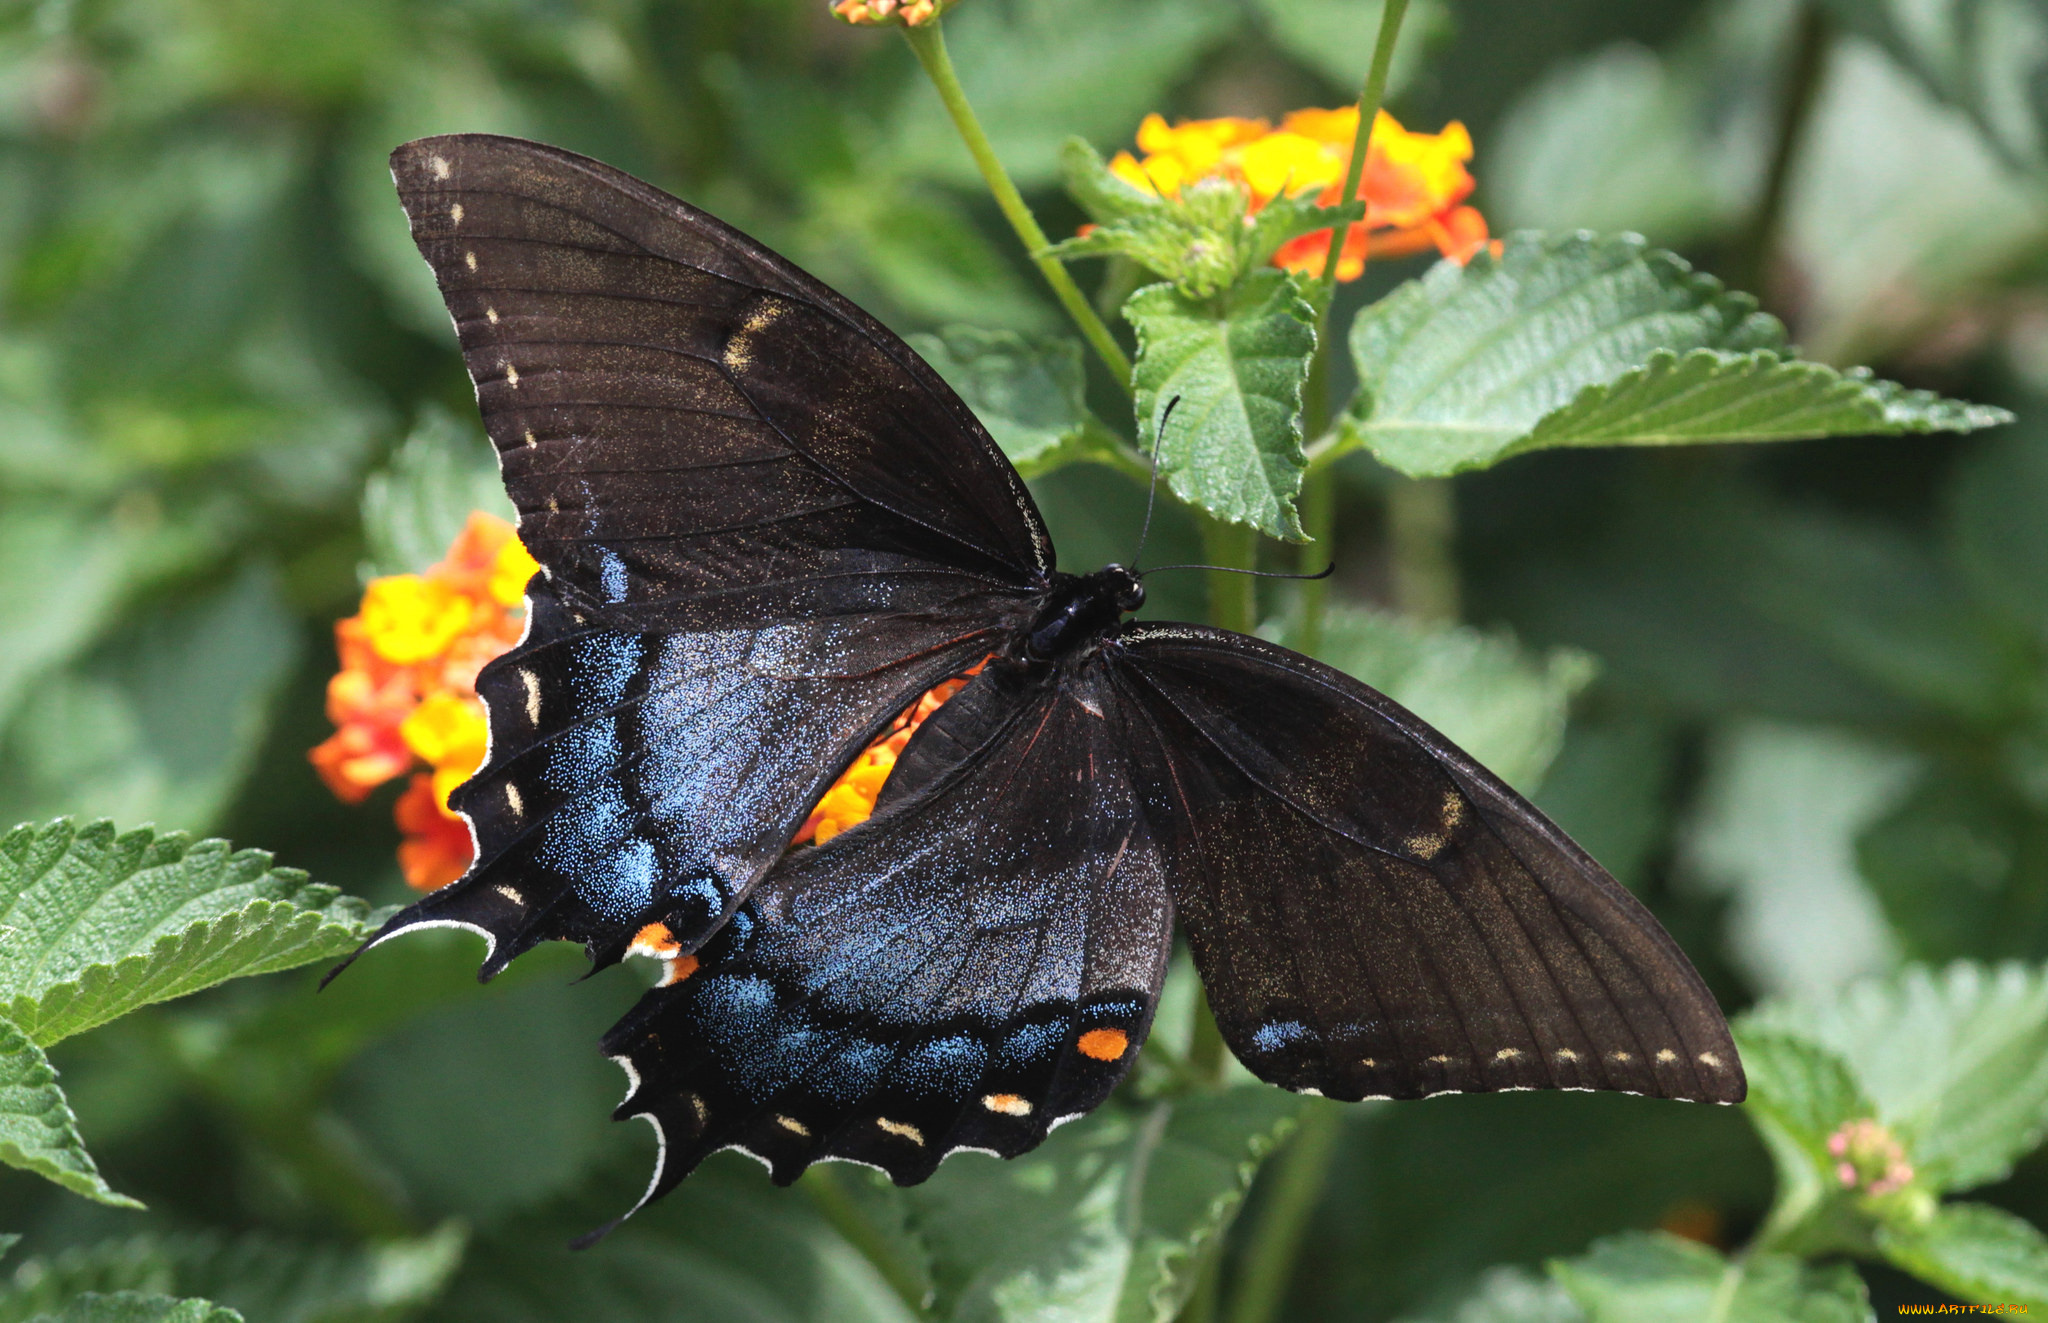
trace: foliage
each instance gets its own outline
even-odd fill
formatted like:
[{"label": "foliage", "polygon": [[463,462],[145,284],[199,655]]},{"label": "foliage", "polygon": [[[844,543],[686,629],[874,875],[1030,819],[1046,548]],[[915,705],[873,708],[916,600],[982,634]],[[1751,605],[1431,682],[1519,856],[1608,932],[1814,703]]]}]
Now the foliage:
[{"label": "foliage", "polygon": [[[1575,0],[1538,24],[1510,0],[1413,3],[1384,73],[1407,123],[1473,125],[1475,204],[1512,237],[1461,265],[1379,257],[1344,287],[1268,265],[1282,246],[1362,213],[1216,178],[1157,198],[1104,166],[1147,114],[1265,116],[1356,97],[1386,4],[1357,0],[961,0],[944,19],[959,78],[1002,163],[1056,243],[1023,252],[894,32],[833,27],[820,0],[243,2],[16,6],[0,25],[0,835],[0,1160],[5,1319],[1036,1319],[1849,1320],[1928,1300],[2048,1306],[2048,684],[2048,455],[2042,14],[2024,0],[1691,0],[1673,7]],[[457,130],[520,132],[612,160],[758,234],[908,334],[1027,476],[1066,550],[1133,547],[1156,462],[1160,503],[1144,562],[1339,571],[1330,584],[1214,583],[1211,618],[1304,647],[1405,703],[1542,804],[1643,896],[1734,1008],[1753,1097],[1739,1112],[1527,1094],[1319,1111],[1215,1058],[1184,953],[1130,1085],[1016,1163],[964,1155],[912,1190],[832,1167],[782,1191],[727,1154],[582,1256],[563,1245],[631,1204],[646,1180],[647,1135],[602,1122],[620,1081],[589,1046],[641,981],[542,950],[478,989],[470,939],[450,933],[393,943],[317,998],[303,969],[350,953],[402,888],[386,800],[346,809],[311,774],[334,628],[369,577],[423,569],[479,509],[508,513],[434,290],[390,197],[384,157],[405,137]],[[1199,612],[1199,579],[1166,572],[1148,581],[1154,615]],[[260,842],[294,867],[173,829]],[[1036,262],[1089,290],[1046,298]]]}]

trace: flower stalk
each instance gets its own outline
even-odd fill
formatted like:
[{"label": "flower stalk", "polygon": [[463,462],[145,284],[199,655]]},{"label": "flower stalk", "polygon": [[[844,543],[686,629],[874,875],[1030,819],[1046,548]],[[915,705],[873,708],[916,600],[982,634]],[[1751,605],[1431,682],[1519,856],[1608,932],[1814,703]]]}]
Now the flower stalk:
[{"label": "flower stalk", "polygon": [[1051,245],[996,154],[962,88],[945,46],[940,24],[936,19],[921,25],[903,27],[904,36],[939,95],[999,207],[1063,307],[1126,394],[1131,391],[1132,367],[1130,360],[1058,258],[1046,254]]}]

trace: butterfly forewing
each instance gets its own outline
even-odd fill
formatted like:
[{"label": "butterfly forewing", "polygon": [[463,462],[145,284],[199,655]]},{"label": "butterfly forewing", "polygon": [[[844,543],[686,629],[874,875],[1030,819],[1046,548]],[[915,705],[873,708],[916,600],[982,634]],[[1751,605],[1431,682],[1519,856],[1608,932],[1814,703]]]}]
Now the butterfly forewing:
[{"label": "butterfly forewing", "polygon": [[1742,1071],[1719,1009],[1682,953],[1645,909],[1530,805],[1398,705],[1337,671],[1255,639],[1193,626],[1137,626],[1112,644],[1124,697],[1150,725],[1148,797],[1184,927],[1226,1040],[1254,1073],[1286,1086],[1350,1099],[1525,1088],[1619,1089],[1658,1096],[1731,1102],[1744,1096]]},{"label": "butterfly forewing", "polygon": [[574,155],[511,139],[464,136],[417,141],[394,152],[392,167],[418,243],[445,293],[527,545],[539,561],[527,638],[478,679],[491,724],[488,763],[451,801],[474,826],[479,859],[465,878],[395,918],[381,936],[429,923],[475,927],[494,942],[487,973],[542,939],[578,939],[607,961],[655,922],[685,951],[705,939],[782,851],[816,799],[873,734],[932,684],[979,661],[1028,618],[1052,564],[1050,545],[1022,483],[963,404],[902,342],[858,309],[743,235],[617,171]]},{"label": "butterfly forewing", "polygon": [[565,594],[618,625],[640,628],[707,628],[931,606],[981,586],[1035,589],[1051,570],[1051,546],[1023,484],[963,403],[895,336],[845,300],[745,236],[651,187],[589,159],[515,139],[470,135],[419,140],[395,151],[391,166],[419,248],[434,270],[454,321],[528,546]]}]

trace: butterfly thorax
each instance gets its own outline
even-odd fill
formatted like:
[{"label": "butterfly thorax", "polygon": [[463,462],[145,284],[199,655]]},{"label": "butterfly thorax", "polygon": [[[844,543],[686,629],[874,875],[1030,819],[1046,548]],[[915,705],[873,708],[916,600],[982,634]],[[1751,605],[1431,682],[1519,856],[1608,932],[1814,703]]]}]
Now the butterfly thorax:
[{"label": "butterfly thorax", "polygon": [[1141,607],[1145,598],[1144,587],[1136,572],[1113,563],[1087,576],[1056,574],[1050,595],[1024,636],[1024,654],[1029,661],[1049,661],[1092,641],[1118,622],[1123,615]]}]

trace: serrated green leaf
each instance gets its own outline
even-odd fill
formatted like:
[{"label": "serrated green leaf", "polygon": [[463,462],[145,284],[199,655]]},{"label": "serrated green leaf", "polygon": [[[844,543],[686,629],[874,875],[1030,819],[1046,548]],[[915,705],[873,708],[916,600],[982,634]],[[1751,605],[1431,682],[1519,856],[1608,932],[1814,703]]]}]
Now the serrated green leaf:
[{"label": "serrated green leaf", "polygon": [[1771,1153],[1779,1175],[1776,1217],[1781,1224],[1794,1224],[1842,1192],[1827,1145],[1830,1136],[1848,1121],[1876,1116],[1876,1106],[1864,1096],[1846,1062],[1828,1049],[1794,1035],[1753,1029],[1739,1024],[1737,1040],[1750,1088],[1745,1108]]},{"label": "serrated green leaf", "polygon": [[2016,964],[1988,968],[1960,961],[1938,972],[1914,967],[1895,976],[1862,980],[1824,1002],[1769,1002],[1744,1018],[1746,1026],[1806,1038],[1840,1055],[1876,1108],[1876,1116],[1900,1136],[1922,1181],[1942,1190],[1962,1190],[2000,1178],[2048,1132],[2048,973]]},{"label": "serrated green leaf", "polygon": [[500,477],[494,449],[479,427],[432,403],[423,409],[414,429],[392,455],[389,466],[368,478],[361,503],[365,551],[362,578],[421,572],[443,559],[473,511],[484,511],[515,523],[517,518]]},{"label": "serrated green leaf", "polygon": [[41,1175],[79,1195],[116,1207],[139,1208],[143,1205],[112,1190],[100,1175],[79,1134],[76,1119],[43,1052],[18,1026],[0,1019],[0,1162]]},{"label": "serrated green leaf", "polygon": [[1386,464],[1412,476],[1439,476],[1491,465],[1513,455],[1540,448],[1778,440],[1826,435],[1968,430],[2009,420],[2004,411],[1946,401],[1869,377],[1790,359],[1781,324],[1672,254],[1650,249],[1638,236],[1517,234],[1498,259],[1482,253],[1465,266],[1446,262],[1364,311],[1352,326],[1351,345],[1362,388],[1344,423],[1346,443],[1362,443]]},{"label": "serrated green leaf", "polygon": [[1730,1323],[1865,1323],[1873,1317],[1863,1282],[1850,1265],[1809,1266],[1787,1255],[1753,1254],[1735,1263],[1711,1248],[1664,1233],[1628,1233],[1597,1242],[1585,1257],[1552,1263],[1553,1275],[1594,1323],[1688,1323],[1711,1317]]},{"label": "serrated green leaf", "polygon": [[[1591,655],[1560,647],[1540,656],[1529,653],[1507,632],[1486,633],[1467,626],[1435,626],[1388,613],[1339,605],[1328,609],[1316,657],[1375,688],[1424,719],[1501,778],[1528,794],[1561,747],[1570,701],[1598,672]],[[1269,635],[1285,641],[1281,630],[1268,630]]]},{"label": "serrated green leaf", "polygon": [[909,1227],[928,1247],[936,1298],[933,1316],[951,1320],[1115,1319],[1120,1323],[1168,1323],[1191,1293],[1202,1256],[1228,1225],[1261,1161],[1292,1127],[1302,1099],[1264,1085],[1247,1085],[1136,1109],[1111,1105],[1051,1136],[1039,1150],[1009,1162],[955,1157],[929,1181],[902,1194]]},{"label": "serrated green leaf", "polygon": [[1953,1296],[1980,1303],[2014,1303],[2037,1309],[2048,1308],[2048,1240],[2036,1226],[2003,1209],[1974,1202],[1941,1205],[1924,1225],[1885,1225],[1878,1230],[1877,1245],[1894,1265]]},{"label": "serrated green leaf", "polygon": [[118,835],[108,821],[81,827],[61,818],[42,827],[27,823],[0,836],[0,922],[8,931],[0,950],[0,1006],[38,1043],[45,1046],[145,1005],[199,990],[231,978],[274,972],[345,954],[367,935],[368,906],[291,869],[272,868],[268,854],[144,828]]},{"label": "serrated green leaf", "polygon": [[31,1323],[243,1323],[243,1316],[235,1311],[202,1299],[183,1299],[132,1292],[109,1294],[88,1293],[73,1298],[60,1309],[35,1316]]},{"label": "serrated green leaf", "polygon": [[1282,244],[1299,235],[1364,218],[1363,202],[1324,208],[1313,193],[1276,197],[1255,213],[1249,214],[1250,195],[1239,181],[1210,177],[1192,183],[1172,197],[1161,197],[1137,188],[1110,172],[1098,154],[1084,142],[1071,139],[1063,153],[1063,177],[1069,193],[1098,223],[1086,233],[1055,244],[1048,251],[1059,258],[1123,256],[1175,284],[1191,299],[1209,299],[1249,271],[1265,265]]},{"label": "serrated green leaf", "polygon": [[1099,152],[1082,137],[1070,137],[1062,144],[1060,156],[1061,181],[1067,192],[1093,221],[1103,225],[1121,219],[1163,213],[1167,208],[1167,202],[1155,193],[1138,188],[1112,172]]},{"label": "serrated green leaf", "polygon": [[126,1292],[165,1296],[199,1296],[267,1323],[373,1323],[433,1302],[459,1265],[468,1234],[453,1222],[425,1236],[358,1247],[290,1241],[258,1233],[229,1238],[214,1234],[127,1237],[26,1259],[0,1293],[0,1323],[19,1323],[56,1310],[80,1294]]},{"label": "serrated green leaf", "polygon": [[912,335],[909,342],[960,394],[1022,476],[1030,479],[1074,461],[1092,459],[1144,473],[1144,465],[1086,406],[1081,344],[1065,336],[1028,337],[1018,333],[957,326],[942,327],[937,333]]},{"label": "serrated green leaf", "polygon": [[1159,457],[1159,471],[1178,497],[1228,522],[1247,524],[1276,538],[1302,539],[1295,504],[1305,467],[1302,445],[1301,395],[1315,346],[1314,316],[1291,275],[1272,270],[1255,272],[1216,300],[1194,301],[1167,284],[1140,289],[1125,305],[1125,315],[1137,331],[1138,351],[1133,378],[1141,443],[1152,448],[1161,416],[1176,397],[1169,435]]}]

